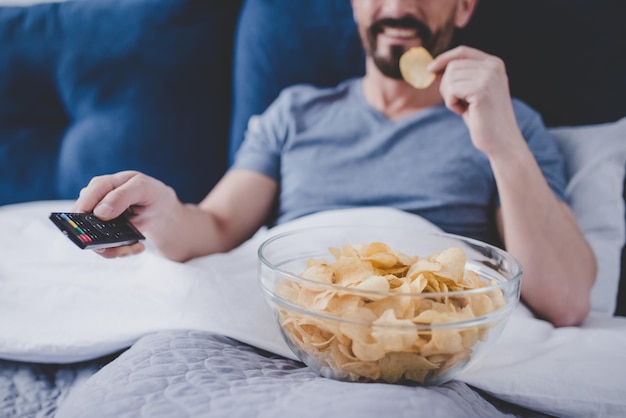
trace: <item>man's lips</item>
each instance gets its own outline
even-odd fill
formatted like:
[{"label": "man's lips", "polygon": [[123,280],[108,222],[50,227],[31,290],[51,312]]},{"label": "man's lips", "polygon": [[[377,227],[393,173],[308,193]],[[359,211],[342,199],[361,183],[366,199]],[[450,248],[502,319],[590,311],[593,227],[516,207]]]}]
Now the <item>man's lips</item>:
[{"label": "man's lips", "polygon": [[381,19],[372,24],[370,31],[370,39],[375,39],[379,36],[385,37],[389,40],[402,43],[405,41],[412,41],[416,39],[421,39],[421,44],[427,44],[431,36],[431,32],[428,26],[423,22],[411,16],[407,16],[399,19],[385,18]]},{"label": "man's lips", "polygon": [[396,27],[384,26],[382,28],[381,34],[390,37],[402,39],[409,39],[416,38],[418,34],[417,28]]}]

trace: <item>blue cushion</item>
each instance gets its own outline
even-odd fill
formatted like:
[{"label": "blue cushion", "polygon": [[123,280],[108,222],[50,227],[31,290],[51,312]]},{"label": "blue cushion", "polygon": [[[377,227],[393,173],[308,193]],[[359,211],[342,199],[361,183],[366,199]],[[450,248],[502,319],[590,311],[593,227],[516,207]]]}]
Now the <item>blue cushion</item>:
[{"label": "blue cushion", "polygon": [[86,0],[21,7],[0,7],[0,170],[0,204],[43,199],[73,199],[93,176],[128,169],[136,169],[157,177],[173,187],[183,201],[197,201],[205,195],[222,174],[226,166],[230,107],[232,40],[239,4],[231,0]]},{"label": "blue cushion", "polygon": [[297,83],[309,83],[320,86],[332,86],[349,77],[363,74],[363,57],[361,45],[353,19],[349,0],[246,0],[243,5],[236,37],[233,98],[235,105],[233,111],[230,138],[230,160],[242,141],[249,117],[262,112],[276,97],[284,87]]},{"label": "blue cushion", "polygon": [[0,204],[10,203],[28,200],[35,196],[42,199],[51,199],[56,197],[54,182],[58,147],[68,122],[68,118],[64,110],[56,89],[54,66],[58,45],[44,40],[44,34],[51,29],[46,24],[47,7],[34,7],[26,12],[26,9],[9,7],[0,9],[0,191]]}]

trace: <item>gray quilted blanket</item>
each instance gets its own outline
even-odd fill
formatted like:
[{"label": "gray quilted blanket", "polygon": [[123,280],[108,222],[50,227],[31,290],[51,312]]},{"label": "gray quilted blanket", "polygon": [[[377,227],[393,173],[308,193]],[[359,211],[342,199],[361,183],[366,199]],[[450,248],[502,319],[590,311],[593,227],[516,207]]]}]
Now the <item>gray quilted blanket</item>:
[{"label": "gray quilted blanket", "polygon": [[124,353],[71,391],[58,408],[57,418],[82,417],[278,417],[338,417],[427,416],[431,418],[470,417],[541,416],[530,411],[490,398],[461,382],[452,382],[439,387],[414,387],[380,384],[367,384],[340,382],[320,377],[299,362],[267,353],[225,337],[198,331],[168,331],[145,336]]},{"label": "gray quilted blanket", "polygon": [[107,357],[91,361],[72,364],[57,365],[51,364],[35,364],[0,360],[0,418],[35,418],[54,417],[59,406],[67,397],[71,391],[97,372],[100,368],[112,360],[114,356]]}]

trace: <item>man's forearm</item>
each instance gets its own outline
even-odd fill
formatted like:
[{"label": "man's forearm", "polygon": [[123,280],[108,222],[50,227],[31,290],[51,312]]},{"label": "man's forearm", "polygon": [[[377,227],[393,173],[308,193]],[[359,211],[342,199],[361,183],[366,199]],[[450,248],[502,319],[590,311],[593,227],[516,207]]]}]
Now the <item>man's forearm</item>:
[{"label": "man's forearm", "polygon": [[499,192],[501,203],[501,216],[498,222],[507,250],[523,264],[522,298],[536,313],[558,326],[577,325],[588,315],[590,303],[590,290],[595,280],[597,268],[593,251],[582,234],[575,218],[567,205],[557,199],[545,180],[532,154],[524,142],[520,140],[520,147],[507,154],[492,158],[491,162]]}]

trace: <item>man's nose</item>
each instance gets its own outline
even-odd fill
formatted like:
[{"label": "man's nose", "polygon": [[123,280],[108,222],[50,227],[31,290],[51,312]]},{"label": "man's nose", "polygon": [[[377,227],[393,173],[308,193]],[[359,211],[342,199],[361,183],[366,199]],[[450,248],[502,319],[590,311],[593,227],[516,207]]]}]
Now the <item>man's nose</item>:
[{"label": "man's nose", "polygon": [[399,19],[405,16],[410,13],[415,11],[417,0],[381,0],[381,15],[390,18],[395,18]]}]

